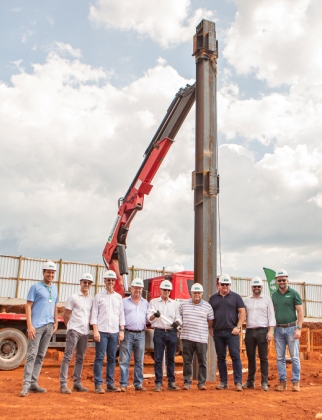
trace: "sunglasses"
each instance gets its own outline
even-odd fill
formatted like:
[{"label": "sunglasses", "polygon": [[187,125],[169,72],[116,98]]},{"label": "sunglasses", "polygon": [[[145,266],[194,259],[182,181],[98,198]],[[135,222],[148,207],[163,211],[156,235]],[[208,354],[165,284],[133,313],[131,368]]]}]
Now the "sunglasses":
[{"label": "sunglasses", "polygon": [[162,289],[160,290],[170,292],[170,290],[168,289]]},{"label": "sunglasses", "polygon": [[228,286],[226,287],[230,286],[230,284],[224,283],[220,283],[220,286]]},{"label": "sunglasses", "polygon": [[254,288],[262,288],[262,286],[251,286]]},{"label": "sunglasses", "polygon": [[282,282],[286,282],[288,280],[282,279],[284,280],[277,280],[278,283]]},{"label": "sunglasses", "polygon": [[115,279],[104,279],[108,282],[115,282]]},{"label": "sunglasses", "polygon": [[90,285],[93,283],[89,281],[83,281],[81,282],[85,285]]}]

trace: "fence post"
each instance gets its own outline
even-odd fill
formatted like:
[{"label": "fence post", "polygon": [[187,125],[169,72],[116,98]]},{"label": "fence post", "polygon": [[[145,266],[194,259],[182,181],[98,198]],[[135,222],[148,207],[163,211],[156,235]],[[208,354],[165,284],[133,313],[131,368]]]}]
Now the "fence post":
[{"label": "fence post", "polygon": [[60,301],[60,292],[61,286],[62,274],[63,262],[61,258],[59,261],[59,263],[60,267],[58,281],[58,301]]},{"label": "fence post", "polygon": [[164,266],[162,271],[163,275],[165,275],[165,268]]},{"label": "fence post", "polygon": [[135,270],[134,265],[132,265],[131,270],[132,276],[131,280],[132,282],[135,277]]},{"label": "fence post", "polygon": [[96,269],[95,284],[95,296],[98,292],[98,288],[99,272],[99,264],[97,264]]},{"label": "fence post", "polygon": [[307,283],[303,282],[303,294],[304,310],[304,317],[307,317],[307,308],[306,293],[306,284]]},{"label": "fence post", "polygon": [[21,274],[22,262],[23,258],[21,255],[19,258],[18,270],[17,277],[16,291],[15,294],[15,298],[18,298],[19,289],[20,285],[20,280]]}]

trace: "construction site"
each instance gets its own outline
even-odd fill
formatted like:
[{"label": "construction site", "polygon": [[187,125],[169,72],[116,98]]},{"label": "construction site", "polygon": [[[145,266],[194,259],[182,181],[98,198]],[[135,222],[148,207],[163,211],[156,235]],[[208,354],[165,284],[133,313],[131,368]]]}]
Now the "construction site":
[{"label": "construction site", "polygon": [[[66,344],[65,306],[68,298],[79,291],[79,280],[85,271],[92,280],[90,296],[94,297],[104,289],[106,269],[115,272],[115,291],[124,298],[129,296],[131,282],[136,279],[142,281],[142,296],[149,301],[160,296],[161,282],[171,282],[171,299],[180,302],[190,299],[191,286],[195,283],[201,284],[206,302],[218,291],[218,283],[222,272],[218,222],[220,186],[218,166],[217,115],[217,71],[218,45],[214,22],[203,19],[198,25],[193,40],[193,54],[196,66],[196,80],[194,84],[180,87],[144,154],[143,161],[127,191],[118,201],[115,220],[102,253],[103,264],[65,261],[64,258],[54,259],[56,273],[53,283],[58,289],[58,327],[52,335],[39,378],[39,384],[48,391],[41,394],[31,393],[24,399],[19,398],[23,377],[28,345],[26,322],[26,298],[30,287],[42,280],[42,268],[47,259],[0,254],[0,384],[2,398],[0,402],[1,419],[95,419],[107,417],[117,419],[128,417],[132,419],[186,419],[207,418],[230,419],[236,417],[240,419],[305,419],[322,418],[322,284],[290,281],[290,286],[298,293],[303,303],[303,323],[300,329],[301,392],[292,392],[292,359],[288,349],[286,353],[287,365],[287,388],[282,392],[273,392],[279,380],[274,339],[268,343],[269,374],[269,392],[263,392],[260,381],[259,358],[257,364],[255,389],[245,389],[236,393],[233,374],[233,363],[227,351],[228,389],[218,389],[219,373],[213,339],[209,337],[207,359],[207,381],[203,392],[197,384],[197,361],[193,366],[193,380],[191,388],[184,388],[182,345],[178,345],[175,360],[175,383],[179,388],[178,392],[169,392],[165,386],[159,394],[154,392],[155,382],[153,332],[151,325],[135,333],[145,331],[144,380],[145,392],[138,392],[133,385],[134,375],[134,363],[132,354],[128,389],[125,393],[99,395],[95,390],[93,367],[95,356],[95,332],[90,329],[81,382],[90,392],[72,392],[69,396],[60,392],[60,368]],[[127,236],[136,214],[143,210],[144,200],[152,190],[152,183],[188,113],[195,103],[196,108],[195,125],[195,166],[192,176],[192,187],[194,198],[194,270],[173,271],[142,268],[127,264]],[[244,299],[252,293],[252,278],[231,276],[231,290]],[[248,380],[248,362],[245,342],[246,326],[245,322],[240,328],[239,341],[243,383]],[[268,296],[272,293],[270,282],[263,277],[262,293]],[[115,371],[115,385],[120,383],[119,359]],[[71,381],[75,361],[73,357],[68,374]],[[164,355],[163,376],[167,373]]]}]

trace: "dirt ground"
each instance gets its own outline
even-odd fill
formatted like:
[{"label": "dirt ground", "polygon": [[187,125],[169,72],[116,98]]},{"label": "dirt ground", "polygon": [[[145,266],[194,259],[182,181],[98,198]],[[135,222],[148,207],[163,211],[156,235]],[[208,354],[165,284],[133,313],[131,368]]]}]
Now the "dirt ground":
[{"label": "dirt ground", "polygon": [[[44,394],[30,394],[25,398],[19,397],[23,374],[23,366],[13,371],[0,371],[1,396],[0,403],[0,419],[67,419],[71,418],[84,419],[93,419],[109,417],[115,419],[124,419],[127,415],[132,419],[180,419],[213,418],[230,419],[236,417],[240,419],[287,419],[315,419],[317,413],[322,413],[322,360],[302,360],[301,393],[296,393],[289,390],[279,393],[272,390],[278,378],[274,359],[270,360],[270,392],[261,392],[259,374],[255,390],[246,390],[241,393],[234,391],[232,374],[229,375],[230,389],[221,391],[215,390],[216,382],[207,382],[207,391],[199,391],[195,383],[190,391],[166,391],[166,377],[162,393],[154,393],[154,378],[145,379],[144,384],[148,391],[143,393],[134,391],[133,386],[129,387],[127,393],[97,395],[93,392],[94,388],[93,379],[93,349],[88,349],[83,375],[83,384],[91,390],[87,393],[73,393],[69,395],[63,395],[59,393],[59,369],[61,357],[58,352],[51,350],[47,353],[39,381],[40,385],[46,387],[48,392]],[[176,381],[179,386],[183,387],[182,366],[182,357],[176,357]],[[153,373],[153,360],[146,356],[145,365],[145,374]],[[290,388],[291,366],[287,365],[288,376]],[[116,384],[119,379],[119,368],[116,366]],[[247,360],[243,359],[243,368],[247,368]],[[133,368],[131,368],[130,378],[131,382],[133,378]],[[244,381],[248,372],[244,372]],[[73,374],[70,367],[70,376]]]}]

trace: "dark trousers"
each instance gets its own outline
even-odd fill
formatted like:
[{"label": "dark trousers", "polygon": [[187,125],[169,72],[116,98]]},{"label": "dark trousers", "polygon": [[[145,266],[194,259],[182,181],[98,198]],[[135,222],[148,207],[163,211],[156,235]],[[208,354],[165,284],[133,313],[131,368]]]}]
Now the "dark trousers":
[{"label": "dark trousers", "polygon": [[228,345],[228,347],[230,356],[232,360],[233,367],[234,381],[235,384],[242,383],[242,366],[240,358],[240,350],[239,335],[233,335],[231,329],[227,330],[219,330],[214,331],[214,340],[217,357],[218,368],[220,376],[220,381],[226,384],[228,383],[228,374],[226,360],[226,349]]},{"label": "dark trousers", "polygon": [[183,375],[185,384],[191,384],[192,368],[193,355],[196,354],[198,359],[198,387],[199,387],[205,384],[207,377],[207,343],[201,343],[188,340],[182,339],[183,353]]},{"label": "dark trousers", "polygon": [[156,329],[155,328],[153,342],[154,340],[154,358],[155,382],[157,384],[162,384],[162,379],[163,375],[162,366],[164,352],[166,349],[166,357],[167,371],[168,385],[175,382],[174,368],[175,370],[175,356],[178,342],[176,330],[167,331],[167,332]]},{"label": "dark trousers", "polygon": [[262,383],[268,383],[268,343],[266,337],[268,332],[268,328],[261,328],[257,329],[246,329],[245,343],[248,361],[248,382],[255,383],[256,367],[256,347],[258,348],[258,352],[260,360],[261,378]]}]

